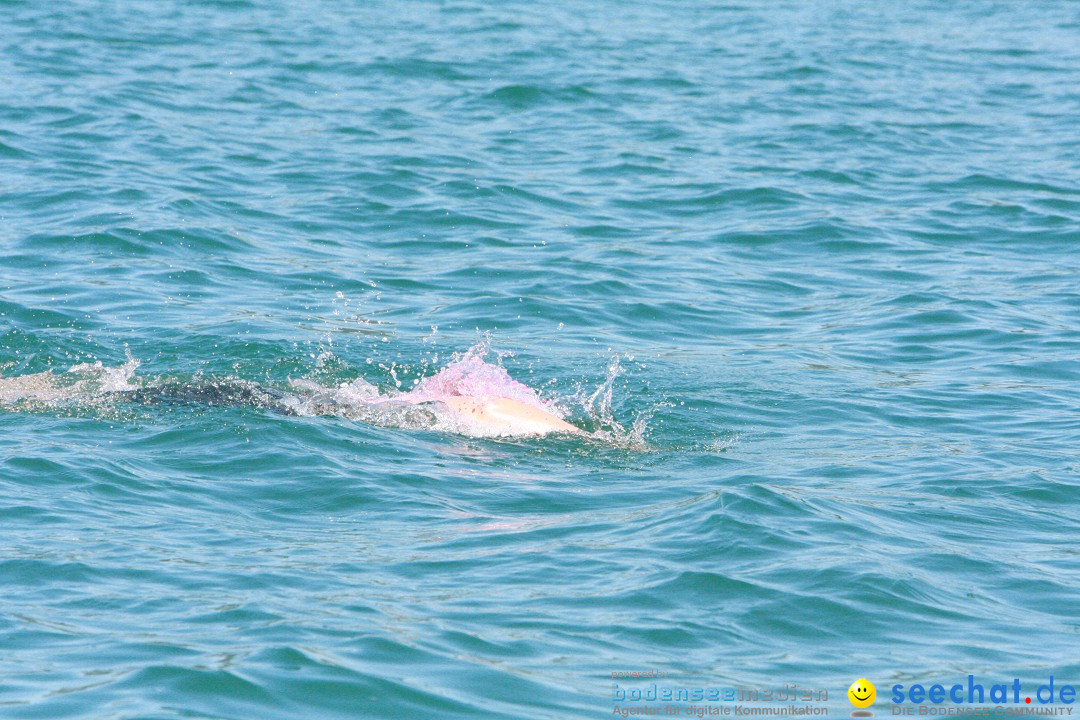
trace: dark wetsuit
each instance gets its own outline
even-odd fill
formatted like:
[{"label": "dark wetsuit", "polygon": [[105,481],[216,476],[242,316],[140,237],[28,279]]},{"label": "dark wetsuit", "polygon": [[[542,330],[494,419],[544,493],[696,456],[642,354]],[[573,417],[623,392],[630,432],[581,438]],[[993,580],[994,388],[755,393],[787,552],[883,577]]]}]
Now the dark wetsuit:
[{"label": "dark wetsuit", "polygon": [[249,406],[267,409],[280,414],[294,416],[298,414],[286,401],[287,396],[280,391],[260,386],[252,382],[235,380],[208,380],[183,383],[167,383],[149,386],[131,391],[122,391],[109,394],[124,401],[147,404],[234,406]]}]

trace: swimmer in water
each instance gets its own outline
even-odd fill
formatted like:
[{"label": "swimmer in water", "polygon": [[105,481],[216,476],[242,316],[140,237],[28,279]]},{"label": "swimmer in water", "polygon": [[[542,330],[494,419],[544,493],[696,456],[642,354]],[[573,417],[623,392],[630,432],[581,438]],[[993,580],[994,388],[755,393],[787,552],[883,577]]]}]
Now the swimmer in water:
[{"label": "swimmer in water", "polygon": [[[406,393],[398,396],[373,400],[367,405],[373,409],[423,410],[435,407],[448,409],[457,421],[456,425],[466,434],[485,436],[524,436],[554,433],[582,433],[579,429],[542,407],[509,397],[494,395],[451,395],[431,398]],[[144,404],[194,404],[262,407],[285,415],[299,415],[289,396],[276,390],[241,381],[220,381],[199,383],[158,385],[139,390],[114,393],[117,399]],[[330,400],[317,403],[312,408],[314,415],[337,415],[343,409]]]},{"label": "swimmer in water", "polygon": [[[76,366],[70,370],[75,380],[50,371],[0,379],[0,407],[19,408],[61,403],[114,401],[152,405],[256,406],[283,415],[337,415],[381,424],[444,429],[473,436],[520,437],[556,433],[585,434],[582,430],[558,417],[533,389],[510,378],[503,368],[483,361],[482,354],[471,351],[430,377],[423,379],[412,391],[383,395],[363,379],[329,390],[301,380],[292,383],[302,394],[293,394],[241,380],[199,380],[132,386],[128,381],[136,363],[116,369],[93,365]],[[118,372],[125,377],[102,383],[102,378]]]}]

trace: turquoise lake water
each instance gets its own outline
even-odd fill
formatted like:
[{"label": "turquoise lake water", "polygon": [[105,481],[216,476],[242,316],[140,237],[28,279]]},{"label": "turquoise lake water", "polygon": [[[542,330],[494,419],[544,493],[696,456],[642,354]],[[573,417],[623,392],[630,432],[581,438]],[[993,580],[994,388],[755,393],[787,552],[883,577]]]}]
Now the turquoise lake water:
[{"label": "turquoise lake water", "polygon": [[[833,716],[847,715],[846,687],[861,676],[876,682],[880,717],[893,683],[1080,681],[1080,124],[1080,8],[1073,2],[584,3],[147,1],[45,3],[0,3],[0,382],[50,370],[53,395],[9,395],[0,417],[0,718],[496,718],[510,720],[612,717],[614,672],[659,668],[678,686],[827,687]],[[102,401],[102,387],[332,388],[370,384],[391,395],[487,349],[484,357],[598,437],[480,438],[408,421],[365,422],[343,413],[285,415],[261,404]]]}]

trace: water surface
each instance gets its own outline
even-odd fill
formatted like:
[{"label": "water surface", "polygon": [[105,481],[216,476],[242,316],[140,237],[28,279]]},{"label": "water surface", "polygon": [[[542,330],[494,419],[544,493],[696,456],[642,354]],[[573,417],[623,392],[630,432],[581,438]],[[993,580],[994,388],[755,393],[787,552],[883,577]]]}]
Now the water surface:
[{"label": "water surface", "polygon": [[0,376],[139,363],[135,378],[335,387],[362,379],[382,393],[406,392],[481,342],[495,363],[585,426],[640,424],[642,443],[490,438],[327,415],[287,416],[258,407],[55,403],[0,414],[0,716],[16,718],[580,718],[612,716],[612,671],[661,668],[681,685],[830,687],[835,715],[848,712],[842,692],[859,676],[877,683],[881,714],[892,682],[1080,680],[1077,531],[1080,167],[1076,119],[1080,106],[1080,18],[1074,3],[618,3],[322,2],[42,3],[4,2],[0,45]]}]

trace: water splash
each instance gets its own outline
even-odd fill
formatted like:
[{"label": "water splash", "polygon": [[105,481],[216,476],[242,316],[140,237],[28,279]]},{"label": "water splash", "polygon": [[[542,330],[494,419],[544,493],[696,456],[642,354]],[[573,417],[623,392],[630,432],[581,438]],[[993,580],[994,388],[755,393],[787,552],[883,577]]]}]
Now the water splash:
[{"label": "water splash", "polygon": [[543,401],[535,390],[511,378],[508,372],[500,365],[489,363],[484,359],[489,350],[488,342],[484,341],[474,346],[460,356],[456,356],[441,370],[434,375],[420,381],[416,387],[401,397],[410,402],[423,402],[444,400],[449,397],[478,397],[483,398],[506,397],[553,414],[562,419],[562,411],[556,404]]},{"label": "water splash", "polygon": [[617,420],[614,405],[614,389],[616,380],[623,374],[621,355],[615,355],[609,362],[604,379],[590,394],[581,390],[569,399],[580,406],[585,416],[584,424],[592,427],[591,437],[604,443],[627,449],[638,450],[648,450],[646,438],[648,423],[655,411],[667,403],[659,403],[637,413],[628,428]]},{"label": "water splash", "polygon": [[0,378],[0,407],[21,410],[45,410],[69,405],[74,401],[89,400],[120,392],[135,390],[134,374],[141,362],[127,352],[128,359],[124,364],[113,367],[104,366],[102,362],[76,364],[64,372],[47,371],[30,375]]}]

